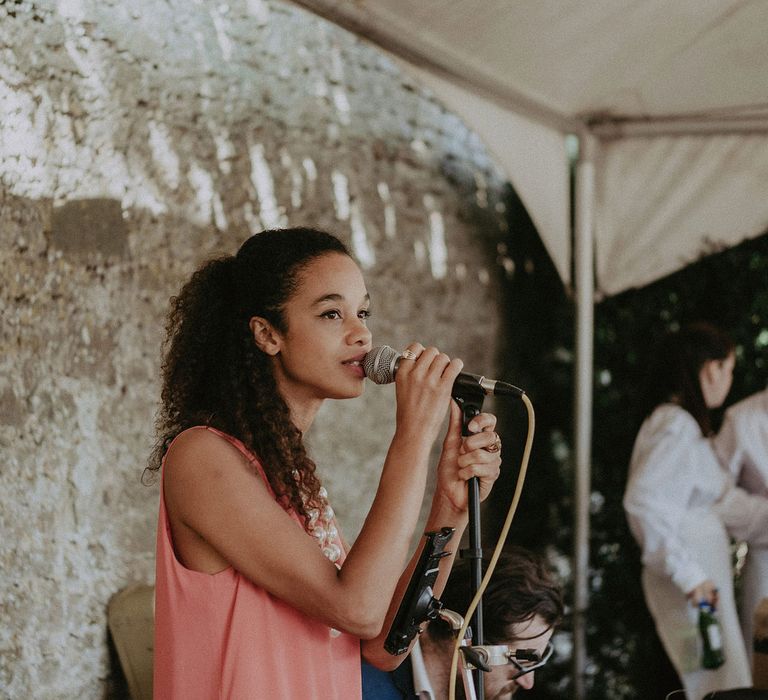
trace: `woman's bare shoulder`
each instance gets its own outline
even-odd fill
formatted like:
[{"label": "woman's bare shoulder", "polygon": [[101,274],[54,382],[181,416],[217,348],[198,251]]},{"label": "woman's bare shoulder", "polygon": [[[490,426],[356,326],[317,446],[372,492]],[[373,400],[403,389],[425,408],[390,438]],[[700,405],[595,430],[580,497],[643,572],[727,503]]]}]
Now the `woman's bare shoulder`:
[{"label": "woman's bare shoulder", "polygon": [[232,464],[247,465],[248,461],[243,453],[234,445],[234,439],[206,426],[194,426],[183,431],[174,439],[167,452],[165,460],[166,473],[204,470],[222,474],[230,470]]}]

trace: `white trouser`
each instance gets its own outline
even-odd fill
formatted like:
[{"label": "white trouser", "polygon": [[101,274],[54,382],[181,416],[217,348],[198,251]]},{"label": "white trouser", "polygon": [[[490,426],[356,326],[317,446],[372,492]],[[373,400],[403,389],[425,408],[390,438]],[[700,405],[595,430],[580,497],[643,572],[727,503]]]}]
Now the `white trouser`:
[{"label": "white trouser", "polygon": [[681,524],[680,535],[693,555],[719,590],[719,607],[717,613],[720,622],[726,661],[719,669],[711,670],[701,668],[701,645],[697,623],[698,611],[671,579],[644,568],[642,581],[645,597],[661,640],[684,685],[688,700],[700,700],[707,692],[752,686],[752,679],[735,604],[729,538],[719,518],[708,508],[690,509]]}]

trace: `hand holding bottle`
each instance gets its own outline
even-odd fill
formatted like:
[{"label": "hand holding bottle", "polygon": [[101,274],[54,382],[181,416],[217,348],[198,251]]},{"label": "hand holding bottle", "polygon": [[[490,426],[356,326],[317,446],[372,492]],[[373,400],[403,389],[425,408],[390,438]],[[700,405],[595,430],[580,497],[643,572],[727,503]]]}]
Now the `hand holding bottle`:
[{"label": "hand holding bottle", "polygon": [[713,608],[717,608],[719,604],[718,590],[713,581],[706,579],[699,584],[686,594],[692,605],[697,606],[702,602],[710,604]]}]

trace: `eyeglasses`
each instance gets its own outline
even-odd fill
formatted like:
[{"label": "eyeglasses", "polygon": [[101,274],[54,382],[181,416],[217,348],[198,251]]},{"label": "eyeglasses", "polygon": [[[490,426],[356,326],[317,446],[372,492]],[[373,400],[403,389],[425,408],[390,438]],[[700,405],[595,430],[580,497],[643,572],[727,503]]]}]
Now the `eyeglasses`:
[{"label": "eyeglasses", "polygon": [[519,649],[507,652],[506,656],[511,663],[518,669],[518,673],[512,677],[513,680],[531,672],[545,665],[553,653],[553,646],[549,642],[541,655],[534,649]]},{"label": "eyeglasses", "polygon": [[512,663],[518,671],[512,678],[512,681],[545,665],[553,654],[553,646],[548,642],[541,654],[536,650],[531,648],[526,648],[511,650],[509,645],[470,646],[462,645],[462,650],[466,667],[470,669],[479,669],[488,672],[495,666],[502,666]]}]

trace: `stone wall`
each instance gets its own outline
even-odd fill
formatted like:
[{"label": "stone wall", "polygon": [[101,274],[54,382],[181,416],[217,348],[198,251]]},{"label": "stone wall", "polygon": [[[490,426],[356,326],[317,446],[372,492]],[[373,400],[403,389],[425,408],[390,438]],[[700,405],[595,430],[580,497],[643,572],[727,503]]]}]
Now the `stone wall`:
[{"label": "stone wall", "polygon": [[[73,0],[0,3],[0,564],[0,698],[99,698],[110,694],[112,671],[108,652],[105,610],[110,596],[132,581],[152,581],[158,489],[139,482],[151,444],[163,319],[169,297],[201,261],[218,252],[234,250],[247,235],[267,227],[307,224],[331,230],[348,242],[366,273],[373,300],[372,326],[376,340],[400,347],[412,338],[432,343],[491,373],[499,318],[496,301],[502,266],[497,249],[504,234],[501,179],[477,137],[378,51],[287,2],[253,0],[222,2]],[[370,387],[362,399],[325,405],[309,439],[348,539],[354,539],[373,495],[394,416],[392,387]]]}]

